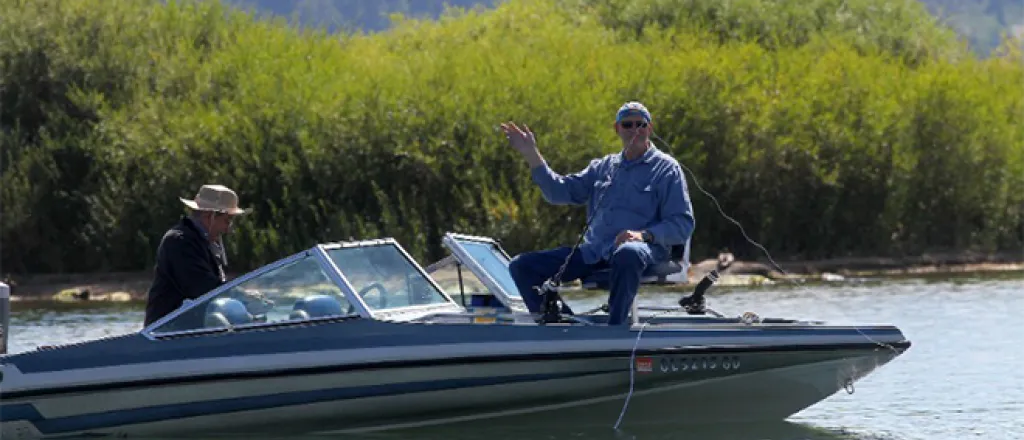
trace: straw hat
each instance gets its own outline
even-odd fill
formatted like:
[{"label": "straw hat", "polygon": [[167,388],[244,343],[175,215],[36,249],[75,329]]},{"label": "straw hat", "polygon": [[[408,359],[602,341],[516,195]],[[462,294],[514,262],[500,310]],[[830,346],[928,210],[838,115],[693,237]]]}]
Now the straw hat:
[{"label": "straw hat", "polygon": [[179,198],[186,206],[194,210],[207,211],[211,211],[236,215],[249,213],[249,209],[242,209],[238,207],[238,196],[233,190],[221,185],[203,185],[193,200],[189,200],[184,198]]}]

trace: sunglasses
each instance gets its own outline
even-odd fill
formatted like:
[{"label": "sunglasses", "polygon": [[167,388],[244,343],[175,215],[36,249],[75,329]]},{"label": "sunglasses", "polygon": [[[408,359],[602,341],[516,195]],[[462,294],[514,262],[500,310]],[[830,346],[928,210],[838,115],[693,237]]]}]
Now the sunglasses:
[{"label": "sunglasses", "polygon": [[644,128],[648,127],[648,123],[645,121],[623,121],[619,123],[623,128],[627,129],[631,129],[635,126],[638,128]]},{"label": "sunglasses", "polygon": [[235,216],[226,213],[220,212],[216,212],[212,215],[214,219],[221,218],[225,218],[226,216],[226,223],[230,225],[231,224],[233,224],[234,218]]}]

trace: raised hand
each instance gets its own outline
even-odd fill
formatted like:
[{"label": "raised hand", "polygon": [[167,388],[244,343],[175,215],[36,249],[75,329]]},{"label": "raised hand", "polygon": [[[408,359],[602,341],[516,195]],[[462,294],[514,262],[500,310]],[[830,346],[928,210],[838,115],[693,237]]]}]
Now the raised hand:
[{"label": "raised hand", "polygon": [[517,151],[526,158],[531,167],[541,164],[541,158],[537,146],[535,136],[525,124],[521,128],[512,122],[502,123],[501,127],[511,147]]}]

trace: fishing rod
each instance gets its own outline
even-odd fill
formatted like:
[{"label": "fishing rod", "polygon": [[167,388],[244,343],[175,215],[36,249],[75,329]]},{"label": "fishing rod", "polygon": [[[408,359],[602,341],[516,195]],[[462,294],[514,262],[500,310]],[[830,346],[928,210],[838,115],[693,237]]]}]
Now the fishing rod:
[{"label": "fishing rod", "polygon": [[[565,322],[561,312],[565,306],[564,300],[559,296],[559,289],[561,285],[561,278],[573,255],[579,248],[595,216],[591,216],[587,221],[576,242],[563,262],[556,274],[540,285],[533,287],[542,298],[538,324]],[[678,299],[679,308],[671,308],[665,311],[673,311],[681,309],[691,315],[700,315],[711,314],[717,317],[725,316],[706,307],[705,293],[720,280],[720,274],[717,269],[713,269],[702,278],[695,287],[691,294]],[[772,265],[783,271],[763,246],[752,239],[739,222],[726,214],[715,197],[702,187],[696,178],[695,174],[681,162],[677,163],[690,175],[699,191],[710,198],[721,215],[739,228],[742,235],[749,242],[764,251]],[[595,204],[592,212],[596,213],[600,207],[604,197],[610,190],[622,161],[615,163],[615,168],[609,172],[608,185]],[[663,144],[670,147],[669,143],[655,133],[652,128],[649,142],[654,145],[653,139],[656,139]],[[585,314],[589,314],[602,310],[608,313],[609,307],[607,303]],[[623,148],[622,152],[624,156],[626,148]]]},{"label": "fishing rod", "polygon": [[[611,189],[615,177],[621,166],[621,161],[614,163],[614,168],[609,172],[608,183],[604,191],[595,203],[593,211],[594,215],[590,216],[569,253],[556,273],[539,286],[532,287],[542,298],[540,310],[540,318],[536,321],[540,324],[565,322],[561,312],[565,306],[564,300],[560,296],[561,278],[573,255],[579,248],[604,198]],[[698,284],[692,294],[679,300],[679,304],[688,314],[697,315],[711,313],[722,316],[707,308],[704,296],[706,290],[719,280],[718,270],[712,270]],[[587,313],[592,313],[602,309],[606,312],[610,309],[607,303],[600,307]],[[652,128],[651,137],[656,138],[667,145],[668,143],[655,134]],[[628,145],[632,145],[638,134],[634,134]],[[710,196],[698,183],[697,185],[701,191]],[[627,147],[624,147],[621,153],[624,157]],[[690,170],[680,163],[686,170],[692,174]],[[648,138],[650,145],[655,144]]]},{"label": "fishing rod", "polygon": [[[536,321],[541,324],[565,322],[561,312],[566,305],[558,293],[561,286],[561,279],[574,253],[578,250],[598,211],[604,198],[610,191],[615,178],[621,166],[621,160],[613,164],[614,168],[609,171],[607,183],[604,191],[598,198],[592,211],[593,215],[588,216],[587,221],[576,242],[563,262],[556,274],[540,285],[534,287],[542,299],[540,310],[540,318]],[[625,155],[626,149],[624,147],[620,154]]]}]

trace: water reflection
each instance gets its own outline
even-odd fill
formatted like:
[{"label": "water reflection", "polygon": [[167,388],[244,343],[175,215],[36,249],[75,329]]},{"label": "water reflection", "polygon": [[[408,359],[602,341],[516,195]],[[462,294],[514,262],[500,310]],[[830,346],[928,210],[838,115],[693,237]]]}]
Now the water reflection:
[{"label": "water reflection", "polygon": [[[434,428],[423,428],[363,434],[284,436],[245,435],[244,437],[255,440],[475,440],[483,439],[492,440],[710,440],[895,440],[899,438],[851,432],[843,429],[824,428],[789,422],[697,426],[662,424],[636,427],[616,430],[607,424],[589,423],[575,423],[571,426],[550,427],[534,424],[498,425],[488,422],[477,422],[456,427]],[[188,436],[187,438],[197,440],[217,440],[239,438],[243,436],[229,435],[225,436]],[[161,437],[148,440],[178,440],[182,438]]]},{"label": "water reflection", "polygon": [[51,346],[78,342],[105,337],[121,335],[141,330],[144,317],[144,304],[135,303],[39,301],[20,301],[12,303],[11,311],[9,349],[9,353],[17,353],[35,349],[40,346]]},{"label": "water reflection", "polygon": [[767,440],[883,440],[880,436],[863,436],[839,429],[818,428],[814,426],[785,422],[749,424],[711,425],[706,426],[659,424],[615,430],[607,423],[595,423],[588,425],[565,427],[545,427],[539,430],[536,425],[502,426],[481,426],[453,428],[441,428],[368,435],[360,438],[386,440],[454,440],[487,438],[492,440],[531,439],[641,440]]}]

